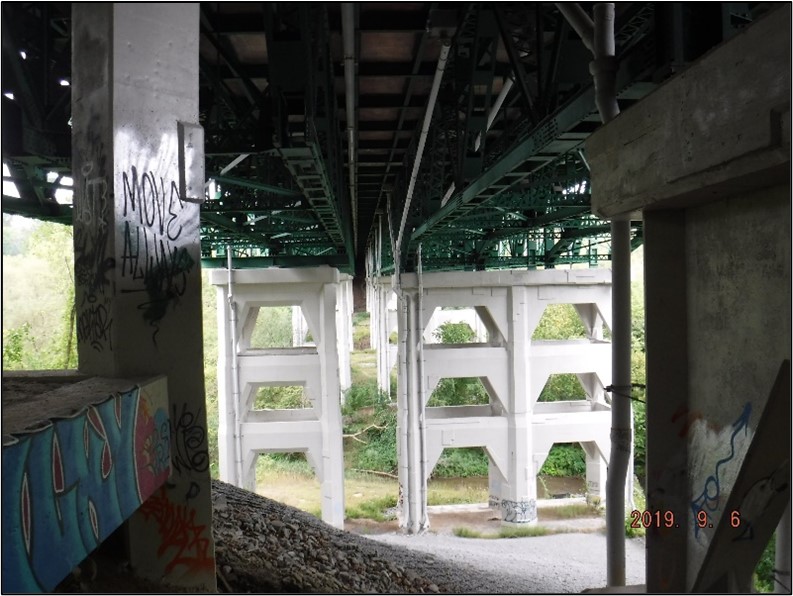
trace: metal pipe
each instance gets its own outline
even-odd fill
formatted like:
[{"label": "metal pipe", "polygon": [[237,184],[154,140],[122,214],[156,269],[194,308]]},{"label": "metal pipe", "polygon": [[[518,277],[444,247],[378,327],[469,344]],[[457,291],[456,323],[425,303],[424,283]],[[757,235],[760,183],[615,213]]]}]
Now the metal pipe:
[{"label": "metal pipe", "polygon": [[[489,112],[486,125],[485,132],[489,131],[509,92],[514,84],[514,79],[508,77],[504,83],[501,90]],[[482,133],[480,132],[475,141],[474,150],[478,151],[481,145]]]},{"label": "metal pipe", "polygon": [[630,366],[631,354],[630,220],[611,221],[612,249],[612,388],[612,405],[611,451],[607,477],[606,500],[607,548],[607,582],[609,587],[625,585],[625,520],[626,480],[632,447],[632,410],[630,398],[631,372]]},{"label": "metal pipe", "polygon": [[342,32],[343,40],[345,92],[346,118],[346,127],[348,139],[348,161],[349,189],[352,213],[354,241],[357,246],[357,207],[356,184],[356,156],[357,152],[355,118],[355,32],[354,28],[355,12],[355,3],[341,3]]},{"label": "metal pipe", "polygon": [[591,19],[578,3],[560,2],[554,4],[570,25],[571,25],[581,38],[585,46],[594,53],[594,45],[593,41],[594,35],[594,25]]},{"label": "metal pipe", "polygon": [[233,292],[232,257],[231,246],[227,246],[228,291],[227,297],[230,313],[230,336],[232,361],[231,365],[232,387],[233,425],[233,432],[235,465],[236,485],[242,487],[243,481],[243,469],[240,424],[240,397],[239,366],[237,346],[237,325],[236,304],[234,300]]},{"label": "metal pipe", "polygon": [[[608,470],[606,494],[607,548],[607,584],[611,586],[625,586],[625,536],[624,529],[627,474],[632,451],[633,430],[632,424],[630,355],[631,351],[630,220],[616,219],[611,222],[612,248],[612,385],[614,398],[612,404],[611,452]],[[596,93],[596,104],[603,124],[608,123],[620,113],[616,97],[616,66],[614,32],[614,3],[599,3],[594,6],[595,19],[594,23],[577,3],[556,3],[557,7],[595,56],[590,66]]]},{"label": "metal pipe", "polygon": [[[420,444],[418,410],[418,386],[417,363],[418,359],[416,331],[418,326],[416,320],[417,314],[416,301],[413,296],[407,296],[408,314],[407,352],[408,358],[407,376],[409,380],[408,391],[408,415],[409,423],[408,452],[410,464],[409,473],[409,496],[410,532],[416,535],[420,530],[420,519],[419,515],[420,503]],[[419,466],[414,465],[419,462]]]},{"label": "metal pipe", "polygon": [[[489,131],[509,92],[514,84],[514,79],[508,76],[488,115],[485,133]],[[456,183],[452,182],[441,200],[441,208],[445,205],[454,192]],[[482,133],[479,133],[475,141],[474,150],[478,151],[481,145]]]},{"label": "metal pipe", "polygon": [[[632,486],[632,482],[627,482],[632,451],[633,429],[631,394],[631,319],[630,220],[622,219],[611,222],[612,248],[612,301],[613,323],[612,384],[613,388],[611,441],[612,445],[607,478],[607,580],[609,586],[625,586],[625,542],[624,523],[626,508],[626,487]],[[615,11],[613,3],[598,3],[594,8],[595,15],[593,45],[594,59],[590,66],[594,81],[597,107],[604,125],[614,119],[620,113],[616,95],[616,66],[614,28]]]},{"label": "metal pipe", "polygon": [[401,253],[402,241],[408,214],[415,186],[432,117],[434,110],[441,81],[450,49],[450,40],[443,40],[425,115],[415,157],[397,237],[395,257],[395,269],[399,260],[399,253]]},{"label": "metal pipe", "polygon": [[420,499],[419,503],[421,510],[420,532],[428,529],[429,523],[427,507],[428,497],[427,479],[428,475],[428,460],[426,440],[426,377],[424,373],[424,347],[422,318],[423,306],[422,253],[421,248],[421,243],[419,243],[417,253],[417,276],[418,286],[417,317],[417,325],[416,329],[418,346],[417,376],[418,376],[417,392],[419,436],[420,448]]},{"label": "metal pipe", "polygon": [[594,6],[595,22],[594,49],[594,60],[590,65],[590,71],[593,75],[596,98],[596,105],[604,123],[611,122],[619,113],[619,108],[616,96],[616,79],[617,63],[615,55],[614,23],[615,19],[614,3],[599,3]]}]

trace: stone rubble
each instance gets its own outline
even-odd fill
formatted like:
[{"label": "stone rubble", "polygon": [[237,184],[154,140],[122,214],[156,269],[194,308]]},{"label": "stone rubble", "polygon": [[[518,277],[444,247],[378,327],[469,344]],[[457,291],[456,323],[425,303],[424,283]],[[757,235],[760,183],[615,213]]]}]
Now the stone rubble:
[{"label": "stone rubble", "polygon": [[378,593],[436,593],[457,591],[451,585],[440,586],[420,570],[430,568],[434,573],[448,566],[431,555],[420,555],[403,548],[380,544],[357,535],[341,531],[304,512],[218,481],[213,481],[214,535],[220,590],[238,592]]}]

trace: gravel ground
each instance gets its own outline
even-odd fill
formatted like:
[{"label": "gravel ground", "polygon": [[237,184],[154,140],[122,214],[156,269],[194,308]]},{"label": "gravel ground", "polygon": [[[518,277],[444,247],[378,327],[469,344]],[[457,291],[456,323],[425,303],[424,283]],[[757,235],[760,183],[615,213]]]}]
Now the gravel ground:
[{"label": "gravel ground", "polygon": [[[394,534],[375,535],[369,538],[385,544],[406,546],[415,552],[432,553],[458,568],[465,591],[478,592],[481,585],[487,591],[503,593],[578,593],[586,589],[606,586],[606,535],[599,533],[570,533],[536,537],[508,539],[475,539],[436,534],[413,536]],[[626,540],[626,584],[644,584],[645,553],[644,539]]]}]

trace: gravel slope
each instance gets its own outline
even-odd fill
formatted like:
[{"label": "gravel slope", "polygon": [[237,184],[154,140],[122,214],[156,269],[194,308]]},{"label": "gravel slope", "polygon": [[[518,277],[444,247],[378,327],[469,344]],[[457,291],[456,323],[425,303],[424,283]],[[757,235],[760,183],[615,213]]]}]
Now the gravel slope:
[{"label": "gravel slope", "polygon": [[[213,480],[214,530],[220,590],[229,592],[434,593],[570,593],[605,585],[605,536],[601,533],[563,534],[529,538],[492,540],[460,538],[448,535],[429,534],[418,536],[387,534],[365,537],[338,530],[302,511]],[[627,541],[628,583],[643,583],[644,540]]]}]

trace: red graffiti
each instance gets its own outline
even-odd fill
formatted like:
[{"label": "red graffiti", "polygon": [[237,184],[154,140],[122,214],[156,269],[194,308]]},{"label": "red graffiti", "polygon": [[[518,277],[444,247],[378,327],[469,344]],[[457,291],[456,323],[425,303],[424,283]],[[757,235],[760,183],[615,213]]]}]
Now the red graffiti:
[{"label": "red graffiti", "polygon": [[674,423],[679,419],[684,417],[685,423],[678,433],[679,438],[687,436],[691,425],[697,420],[703,419],[704,417],[702,413],[698,411],[690,411],[688,407],[682,404],[675,412],[671,418],[671,422]]},{"label": "red graffiti", "polygon": [[215,560],[210,555],[210,539],[206,536],[207,526],[195,522],[196,509],[181,505],[174,504],[169,498],[165,488],[161,488],[141,506],[140,511],[148,521],[151,517],[157,525],[160,538],[160,544],[157,550],[158,557],[163,557],[169,549],[176,552],[165,567],[165,572],[169,574],[178,566],[185,566],[188,572],[215,571]]}]

